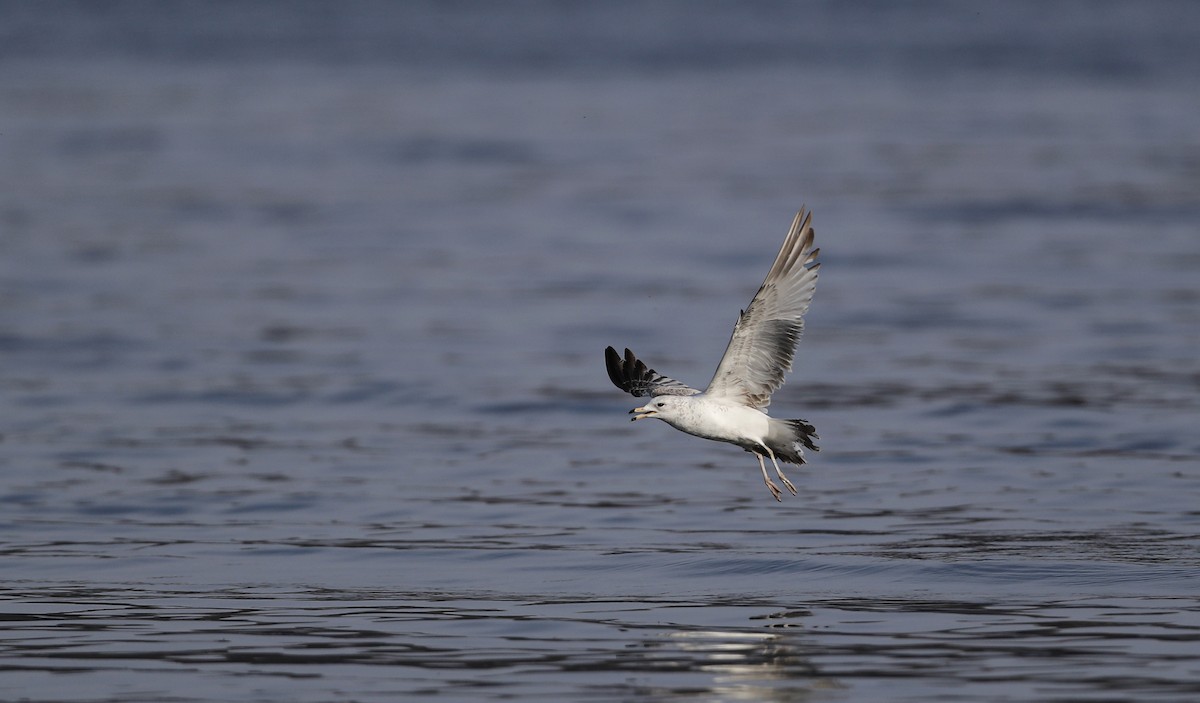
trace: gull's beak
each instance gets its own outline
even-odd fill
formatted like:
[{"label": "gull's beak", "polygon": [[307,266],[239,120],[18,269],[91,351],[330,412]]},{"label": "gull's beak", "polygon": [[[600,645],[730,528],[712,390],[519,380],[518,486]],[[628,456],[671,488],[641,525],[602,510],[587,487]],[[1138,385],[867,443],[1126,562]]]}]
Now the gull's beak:
[{"label": "gull's beak", "polygon": [[644,406],[630,410],[629,414],[639,413],[630,420],[634,421],[651,417],[657,412],[649,407]]}]

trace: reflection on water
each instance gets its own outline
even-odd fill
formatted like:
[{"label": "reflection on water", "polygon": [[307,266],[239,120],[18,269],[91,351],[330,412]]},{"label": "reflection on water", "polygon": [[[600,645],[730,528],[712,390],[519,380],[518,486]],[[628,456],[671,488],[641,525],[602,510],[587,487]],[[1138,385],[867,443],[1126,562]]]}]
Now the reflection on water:
[{"label": "reflection on water", "polygon": [[[553,698],[579,692],[605,699],[798,701],[830,699],[853,689],[868,699],[888,695],[894,682],[919,677],[933,696],[969,689],[973,696],[1068,697],[1100,686],[1111,695],[1149,695],[1181,700],[1197,693],[1194,656],[1183,653],[1179,643],[1200,641],[1200,610],[1193,599],[1089,598],[1035,604],[889,599],[829,598],[783,609],[778,603],[733,601],[493,599],[444,594],[322,590],[291,593],[246,589],[200,593],[166,590],[105,591],[40,587],[24,590],[8,587],[3,595],[22,606],[7,611],[5,692],[26,690],[48,674],[74,674],[79,681],[114,681],[112,675],[141,673],[112,688],[109,700],[150,699],[160,695],[188,701],[216,698],[231,687],[269,697],[319,701],[349,688],[369,695],[420,695]],[[173,683],[182,678],[202,687],[172,692]]]},{"label": "reflection on water", "polygon": [[815,694],[841,689],[836,680],[827,678],[804,657],[804,652],[779,635],[765,632],[755,633],[731,631],[679,631],[675,636],[679,647],[692,659],[699,661],[698,670],[712,675],[712,689],[704,692],[723,700],[772,701],[790,701],[811,700]]},{"label": "reflection on water", "polygon": [[[891,3],[718,5],[607,3],[573,9],[537,0],[517,6],[361,3],[333,14],[316,4],[68,6],[0,3],[0,541],[1,699],[33,701],[624,700],[799,701],[1193,700],[1200,697],[1200,472],[1200,294],[1197,4],[1108,4],[1083,16],[1071,2],[1012,3],[914,13]],[[702,385],[799,205],[811,206],[825,268],[792,376],[771,409],[815,423],[822,453],[792,473],[801,496],[775,505],[742,451],[627,422],[628,399],[608,384],[602,349],[626,344],[673,378]]]}]

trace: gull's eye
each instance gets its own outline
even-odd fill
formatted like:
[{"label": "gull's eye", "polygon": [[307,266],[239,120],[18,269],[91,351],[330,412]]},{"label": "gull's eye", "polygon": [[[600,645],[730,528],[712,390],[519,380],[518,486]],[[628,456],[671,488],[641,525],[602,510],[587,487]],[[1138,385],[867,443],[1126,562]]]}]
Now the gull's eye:
[{"label": "gull's eye", "polygon": [[661,402],[656,403],[656,407],[660,407],[660,408],[665,406],[665,403]]}]

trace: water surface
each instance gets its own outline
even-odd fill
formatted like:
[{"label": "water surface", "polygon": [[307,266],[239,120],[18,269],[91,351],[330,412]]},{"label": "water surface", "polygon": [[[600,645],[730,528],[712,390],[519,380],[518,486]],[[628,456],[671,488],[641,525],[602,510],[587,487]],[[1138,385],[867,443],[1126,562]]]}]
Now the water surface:
[{"label": "water surface", "polygon": [[[111,4],[5,5],[0,73],[0,541],[3,554],[0,698],[33,701],[623,700],[1190,701],[1200,695],[1200,438],[1200,239],[1200,98],[1193,4],[1013,3],[979,12],[950,3],[929,14],[878,6],[615,4],[569,11],[555,4],[481,5],[232,6]],[[626,417],[634,402],[607,383],[602,348],[630,346],[663,373],[702,386],[801,203],[812,207],[824,268],[794,372],[770,409],[817,425],[822,451],[789,472],[802,495],[773,502],[750,455]]]}]

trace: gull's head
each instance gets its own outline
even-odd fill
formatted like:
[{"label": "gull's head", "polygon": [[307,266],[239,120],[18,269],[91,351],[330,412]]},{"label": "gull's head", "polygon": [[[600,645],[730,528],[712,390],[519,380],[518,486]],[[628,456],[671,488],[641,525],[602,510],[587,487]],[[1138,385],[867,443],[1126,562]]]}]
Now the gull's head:
[{"label": "gull's head", "polygon": [[666,420],[674,417],[678,411],[682,398],[678,396],[656,396],[643,406],[632,409],[628,414],[635,414],[631,421],[649,418],[655,418]]}]

